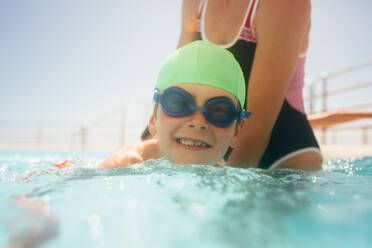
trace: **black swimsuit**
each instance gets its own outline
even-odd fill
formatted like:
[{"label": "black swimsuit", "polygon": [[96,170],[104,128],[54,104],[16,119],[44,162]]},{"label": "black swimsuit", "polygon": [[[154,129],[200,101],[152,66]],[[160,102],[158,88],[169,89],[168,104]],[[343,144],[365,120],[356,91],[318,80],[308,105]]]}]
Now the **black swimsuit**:
[{"label": "black swimsuit", "polygon": [[[315,137],[312,129],[303,110],[302,90],[303,84],[305,56],[302,56],[299,60],[297,67],[290,85],[284,102],[272,131],[269,143],[259,163],[258,168],[262,168],[266,169],[275,167],[283,161],[289,158],[304,152],[312,151],[320,153],[318,144]],[[246,13],[244,26],[242,25],[239,35],[234,41],[229,44],[222,46],[234,54],[242,69],[246,82],[247,89],[256,48],[256,41],[251,32],[251,23],[259,0],[251,0]],[[207,4],[207,0],[201,0],[198,15],[198,39],[208,41],[204,33],[203,18],[205,14]],[[228,157],[231,152],[230,148],[225,157]]]}]

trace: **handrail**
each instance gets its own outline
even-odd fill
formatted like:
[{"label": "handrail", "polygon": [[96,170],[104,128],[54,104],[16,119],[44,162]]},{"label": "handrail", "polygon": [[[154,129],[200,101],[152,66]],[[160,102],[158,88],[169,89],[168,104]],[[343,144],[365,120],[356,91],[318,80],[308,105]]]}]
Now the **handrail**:
[{"label": "handrail", "polygon": [[49,120],[45,121],[35,120],[0,120],[0,125],[20,125],[18,126],[25,125],[37,125],[41,124],[45,125],[62,126],[78,126],[79,124],[79,122],[66,121],[53,121]]},{"label": "handrail", "polygon": [[[322,110],[319,112],[326,112],[330,109],[327,105],[327,100],[329,96],[339,95],[343,93],[365,88],[372,86],[372,81],[360,83],[356,85],[344,87],[332,91],[328,91],[328,83],[329,79],[337,77],[372,65],[372,57],[359,63],[346,67],[340,69],[329,73],[323,73],[321,76],[309,81],[305,85],[309,90],[309,95],[305,100],[309,101],[309,110],[310,114],[314,114],[313,105],[314,107],[313,101],[316,99],[321,98],[322,102]],[[372,106],[372,101],[367,103],[356,104],[354,105],[344,106],[341,108],[348,109],[357,109],[368,108]],[[370,128],[364,127],[360,129],[362,129],[363,133],[363,143],[368,143],[368,136],[367,132]],[[319,94],[314,94],[314,85],[322,82],[321,86],[322,92]],[[326,134],[327,128],[322,128],[322,144],[326,144]],[[339,109],[337,108],[331,108],[334,109]]]},{"label": "handrail", "polygon": [[[0,126],[3,125],[8,125],[16,126],[14,125],[21,126],[26,126],[24,125],[31,126],[29,125],[36,126],[42,124],[43,126],[47,126],[49,125],[55,127],[59,127],[59,126],[63,127],[68,126],[72,127],[81,126],[81,122],[76,121],[76,122],[53,121],[46,121],[28,120],[0,120]],[[104,127],[117,127],[122,122],[116,121],[105,121]]]},{"label": "handrail", "polygon": [[[87,129],[90,129],[99,125],[107,119],[108,117],[113,115],[121,111],[122,110],[121,106],[120,108],[116,108],[113,110],[88,123],[87,123],[83,126]],[[124,106],[123,108],[125,108]]]},{"label": "handrail", "polygon": [[323,82],[321,81],[325,78],[332,78],[337,77],[350,72],[367,67],[371,65],[372,65],[372,58],[369,58],[359,63],[351,65],[335,71],[328,73],[323,73],[321,76],[309,81],[307,84],[313,84]]},{"label": "handrail", "polygon": [[[344,87],[337,90],[331,91],[333,92],[328,92],[328,96],[331,96],[346,92],[348,92],[360,89],[365,88],[372,86],[372,81],[367,81],[369,82],[365,82],[354,85],[355,86]],[[323,97],[323,94],[313,94],[312,97],[312,99],[315,99]],[[305,101],[310,100],[310,96],[309,96],[304,99]]]},{"label": "handrail", "polygon": [[[347,109],[363,109],[367,108],[372,107],[372,102],[370,102],[368,103],[358,104],[345,106],[344,108]],[[335,109],[337,108],[332,108]]]}]

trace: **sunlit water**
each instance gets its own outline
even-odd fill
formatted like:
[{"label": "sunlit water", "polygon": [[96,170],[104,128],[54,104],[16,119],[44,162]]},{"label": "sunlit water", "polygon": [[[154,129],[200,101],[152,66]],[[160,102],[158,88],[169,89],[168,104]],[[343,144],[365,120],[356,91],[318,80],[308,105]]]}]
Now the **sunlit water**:
[{"label": "sunlit water", "polygon": [[[131,167],[111,170],[99,170],[94,167],[109,154],[102,152],[62,152],[0,151],[0,248],[11,239],[16,239],[35,228],[45,218],[34,214],[29,214],[17,206],[17,196],[22,195],[45,208],[45,215],[55,218],[58,227],[56,236],[42,247],[207,247],[372,247],[372,158],[326,160],[322,171],[312,172],[281,170],[271,172],[255,169],[239,169],[228,167],[221,168],[195,165],[179,166],[171,164],[165,160],[152,160]],[[57,169],[54,165],[68,159],[74,161],[62,169]],[[49,170],[50,174],[42,173]]]}]

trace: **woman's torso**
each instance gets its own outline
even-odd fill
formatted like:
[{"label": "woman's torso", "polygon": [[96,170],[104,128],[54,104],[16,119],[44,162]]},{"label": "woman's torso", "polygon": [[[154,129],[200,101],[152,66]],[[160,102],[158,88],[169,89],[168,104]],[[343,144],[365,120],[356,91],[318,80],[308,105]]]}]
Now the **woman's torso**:
[{"label": "woman's torso", "polygon": [[[259,5],[259,0],[234,0],[229,2],[221,1],[215,1],[201,0],[199,6],[197,14],[197,39],[208,41],[219,45],[227,49],[234,54],[242,69],[246,80],[246,86],[248,87],[249,78],[254,58],[257,42],[255,35],[255,15]],[[302,95],[302,91],[304,83],[304,69],[306,56],[303,54],[299,56],[296,69],[293,75],[286,94],[287,101],[296,109],[303,113],[304,112]],[[304,41],[303,50],[307,49],[307,41]]]}]

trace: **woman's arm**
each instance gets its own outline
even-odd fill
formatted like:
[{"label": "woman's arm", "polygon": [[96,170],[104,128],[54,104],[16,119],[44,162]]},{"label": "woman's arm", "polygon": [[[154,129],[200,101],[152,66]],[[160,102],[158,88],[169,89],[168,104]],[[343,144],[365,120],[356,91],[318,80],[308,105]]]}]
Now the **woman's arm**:
[{"label": "woman's arm", "polygon": [[338,110],[334,110],[336,111],[331,111],[323,113],[310,115],[309,114],[308,119],[310,123],[313,128],[324,128],[335,125],[353,121],[358,120],[364,118],[372,118],[372,112],[370,111],[358,111]]},{"label": "woman's arm", "polygon": [[265,150],[269,140],[271,132],[285,98],[285,95],[296,66],[299,55],[304,46],[307,41],[308,30],[310,23],[310,11],[311,9],[310,0],[261,0],[255,19],[255,33],[257,41],[257,46],[253,65],[250,77],[247,98],[247,110],[253,113],[252,117],[245,122],[230,159],[228,164],[239,166],[256,166]]},{"label": "woman's arm", "polygon": [[181,32],[177,48],[181,47],[191,42],[196,40],[197,36],[197,15],[199,4],[201,0],[183,0],[182,7],[182,11]]},{"label": "woman's arm", "polygon": [[157,139],[150,139],[141,142],[135,145],[121,149],[110,156],[99,165],[98,168],[111,169],[121,167],[126,167],[134,164],[143,162],[149,159],[154,159],[162,157],[162,154],[159,148]]}]

